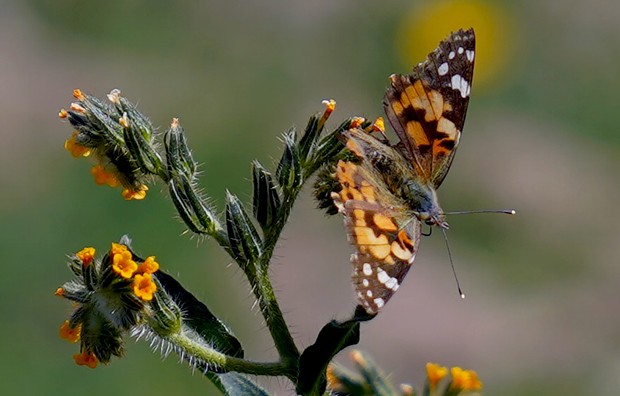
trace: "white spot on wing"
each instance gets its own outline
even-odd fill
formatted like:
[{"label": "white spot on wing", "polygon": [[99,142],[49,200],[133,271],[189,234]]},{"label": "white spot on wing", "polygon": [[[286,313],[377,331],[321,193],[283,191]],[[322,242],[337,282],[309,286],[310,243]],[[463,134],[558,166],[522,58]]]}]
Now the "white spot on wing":
[{"label": "white spot on wing", "polygon": [[373,300],[379,310],[381,308],[385,305],[385,301],[381,298],[377,298]]},{"label": "white spot on wing", "polygon": [[371,290],[367,290],[366,295],[371,298],[373,297],[373,294]]},{"label": "white spot on wing", "polygon": [[454,51],[450,51],[449,55],[448,56],[448,57],[451,61],[455,56],[455,52]]},{"label": "white spot on wing", "polygon": [[385,284],[390,278],[390,276],[383,270],[379,270],[377,274],[377,279],[378,279],[380,283]]},{"label": "white spot on wing", "polygon": [[474,52],[473,50],[466,50],[466,56],[469,62],[473,62],[475,53]]},{"label": "white spot on wing", "polygon": [[367,279],[363,279],[362,282],[362,283],[364,287],[368,287],[369,285],[369,281]]},{"label": "white spot on wing", "polygon": [[465,98],[469,96],[470,91],[470,87],[468,82],[458,74],[452,76],[451,81],[451,85],[452,89],[459,90],[461,94],[462,97]]},{"label": "white spot on wing", "polygon": [[362,269],[364,274],[368,276],[372,275],[372,268],[369,263],[364,263]]},{"label": "white spot on wing", "polygon": [[390,289],[394,291],[395,291],[398,289],[399,285],[397,279],[393,277],[391,277],[386,283],[385,281],[385,286]]},{"label": "white spot on wing", "polygon": [[457,54],[463,54],[464,50],[464,49],[463,47],[459,47],[457,52],[459,53]]},{"label": "white spot on wing", "polygon": [[440,76],[442,76],[448,73],[449,70],[449,66],[447,62],[443,62],[437,69]]}]

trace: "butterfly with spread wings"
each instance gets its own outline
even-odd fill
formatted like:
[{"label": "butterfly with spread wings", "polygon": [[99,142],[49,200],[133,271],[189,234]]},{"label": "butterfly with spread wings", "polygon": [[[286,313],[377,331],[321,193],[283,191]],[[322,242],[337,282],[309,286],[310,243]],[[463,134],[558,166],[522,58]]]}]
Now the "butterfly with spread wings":
[{"label": "butterfly with spread wings", "polygon": [[357,157],[356,161],[339,161],[336,168],[336,177],[341,188],[339,192],[331,193],[334,204],[344,216],[349,240],[356,250],[351,259],[354,269],[353,280],[359,302],[369,315],[377,314],[398,289],[412,264],[420,242],[421,223],[447,229],[444,213],[439,204],[436,191],[444,179],[452,163],[463,127],[469,100],[474,67],[475,37],[473,29],[454,32],[407,75],[390,75],[391,85],[384,96],[384,107],[387,117],[399,140],[398,144],[390,144],[387,139],[377,138],[358,128],[346,130],[341,136],[347,147]]}]

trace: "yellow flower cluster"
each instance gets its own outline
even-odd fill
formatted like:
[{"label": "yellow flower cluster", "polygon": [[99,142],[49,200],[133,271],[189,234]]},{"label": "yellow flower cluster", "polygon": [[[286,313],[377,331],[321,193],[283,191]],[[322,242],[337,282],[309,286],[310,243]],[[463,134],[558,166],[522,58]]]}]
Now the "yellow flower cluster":
[{"label": "yellow flower cluster", "polygon": [[[450,369],[450,374],[452,378],[452,381],[449,388],[457,392],[466,391],[477,391],[482,389],[482,382],[480,381],[476,372],[472,370],[465,370],[457,366]],[[437,388],[438,384],[448,375],[448,368],[434,363],[427,363],[426,365],[427,379],[430,390],[433,391]]]},{"label": "yellow flower cluster", "polygon": [[458,367],[452,367],[451,370],[452,382],[451,387],[455,389],[476,391],[482,389],[482,382],[480,381],[476,372],[472,370],[465,370],[457,366]]},{"label": "yellow flower cluster", "polygon": [[85,352],[81,352],[81,353],[73,355],[73,357],[77,365],[81,365],[86,366],[92,369],[96,368],[99,362],[95,355],[92,353]]},{"label": "yellow flower cluster", "polygon": [[[97,185],[107,185],[111,187],[116,187],[121,184],[114,173],[110,172],[103,166],[98,164],[91,168],[91,173],[93,176]],[[127,188],[123,190],[121,194],[125,200],[141,200],[145,198],[148,190],[147,186],[143,184],[138,190],[131,189]]]},{"label": "yellow flower cluster", "polygon": [[[159,265],[153,255],[139,263],[127,245],[122,243],[112,243],[111,248],[103,261],[95,262],[95,248],[86,247],[74,254],[70,262],[71,267],[78,278],[57,289],[55,295],[66,298],[75,303],[76,307],[70,319],[63,322],[59,332],[61,338],[73,343],[80,342],[80,353],[73,356],[77,364],[95,368],[99,362],[107,363],[111,355],[118,356],[122,355],[122,333],[138,323],[148,309],[145,303],[152,301],[157,291],[157,284],[153,274],[159,270]],[[134,295],[144,303],[134,301],[127,305],[127,295]]]},{"label": "yellow flower cluster", "polygon": [[[76,137],[78,136],[78,132],[74,131],[69,139],[65,141],[64,148],[69,151],[74,158],[82,157],[86,157],[90,155],[92,151],[88,148],[80,145],[76,142]],[[66,111],[62,112],[61,110],[60,117],[66,117]]]},{"label": "yellow flower cluster", "polygon": [[[72,343],[76,343],[80,340],[81,332],[81,325],[78,324],[76,327],[72,327],[68,320],[65,320],[60,329],[60,337]],[[93,353],[83,351],[81,353],[73,355],[73,358],[77,365],[83,365],[88,367],[92,369],[96,368],[99,362]]]},{"label": "yellow flower cluster", "polygon": [[147,257],[142,264],[138,265],[133,259],[132,253],[128,250],[126,246],[121,244],[113,243],[111,248],[112,266],[113,270],[122,277],[130,280],[133,276],[133,290],[135,295],[145,301],[151,301],[157,289],[156,285],[152,278],[152,274],[156,272],[159,268],[159,264],[155,260],[154,256]]},{"label": "yellow flower cluster", "polygon": [[94,259],[95,253],[95,249],[92,247],[87,247],[76,253],[76,257],[81,260],[82,264],[86,266],[90,265]]},{"label": "yellow flower cluster", "polygon": [[60,331],[60,337],[72,343],[79,341],[81,332],[81,325],[77,325],[76,327],[72,327],[68,320],[65,320],[61,326]]}]

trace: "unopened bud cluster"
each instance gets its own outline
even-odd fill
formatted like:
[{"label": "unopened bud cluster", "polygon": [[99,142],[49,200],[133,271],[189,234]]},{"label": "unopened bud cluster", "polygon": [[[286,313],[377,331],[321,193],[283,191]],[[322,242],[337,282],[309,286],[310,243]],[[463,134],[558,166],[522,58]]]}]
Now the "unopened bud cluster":
[{"label": "unopened bud cluster", "polygon": [[97,184],[115,187],[120,185],[124,188],[123,195],[126,199],[143,199],[148,189],[146,183],[149,175],[162,173],[162,162],[155,145],[153,127],[147,118],[137,111],[135,106],[122,97],[119,90],[113,90],[107,95],[108,101],[102,101],[77,89],[72,94],[77,101],[71,104],[68,110],[61,110],[58,116],[68,120],[75,129],[70,139],[65,142],[65,147],[75,157],[85,157],[94,154],[98,163],[91,170]]}]

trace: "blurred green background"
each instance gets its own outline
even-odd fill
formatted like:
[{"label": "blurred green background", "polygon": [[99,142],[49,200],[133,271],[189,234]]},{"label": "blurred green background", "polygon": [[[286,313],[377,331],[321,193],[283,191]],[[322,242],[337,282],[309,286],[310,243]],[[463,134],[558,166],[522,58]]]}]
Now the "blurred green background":
[{"label": "blurred green background", "polygon": [[[87,160],[74,160],[62,147],[72,130],[57,118],[58,109],[69,105],[74,87],[101,98],[117,87],[163,130],[174,116],[180,118],[203,172],[202,183],[220,209],[226,187],[248,201],[250,197],[250,161],[256,158],[271,166],[281,151],[278,135],[292,126],[303,127],[310,114],[322,110],[321,99],[332,98],[339,104],[330,121],[332,128],[349,115],[382,116],[381,100],[390,73],[405,73],[453,29],[474,26],[478,42],[476,73],[465,131],[452,169],[439,193],[444,210],[515,207],[518,217],[476,215],[451,217],[450,243],[466,299],[459,300],[441,236],[426,237],[405,285],[377,319],[363,326],[360,348],[370,353],[395,381],[421,385],[427,360],[477,370],[488,395],[556,395],[617,394],[620,390],[620,266],[618,218],[620,136],[617,115],[620,104],[620,3],[598,0],[502,1],[393,1],[347,0],[231,2],[225,1],[0,1],[1,165],[3,234],[0,243],[1,276],[0,394],[55,395],[212,394],[206,380],[171,356],[163,360],[144,343],[128,343],[127,356],[95,370],[76,366],[71,357],[78,348],[58,338],[58,328],[72,308],[52,294],[69,276],[64,256],[90,245],[102,251],[126,232],[132,235],[137,252],[153,256],[218,314],[244,343],[249,359],[272,360],[276,355],[242,274],[212,241],[197,241],[185,235],[163,187],[153,185],[145,202],[124,202],[118,190],[94,185]],[[345,318],[355,305],[350,280],[349,252],[340,217],[327,218],[315,208],[307,187],[281,242],[272,269],[281,303],[301,348],[311,344],[321,326],[332,318]],[[262,379],[277,394],[292,393],[290,384],[283,380]],[[348,362],[346,351],[337,360]]]}]

